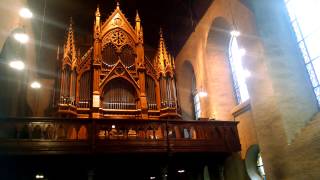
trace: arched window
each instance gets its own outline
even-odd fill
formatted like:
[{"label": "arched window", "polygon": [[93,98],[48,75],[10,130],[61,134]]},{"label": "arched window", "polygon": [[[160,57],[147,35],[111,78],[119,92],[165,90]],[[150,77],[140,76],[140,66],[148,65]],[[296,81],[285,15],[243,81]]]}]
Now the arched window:
[{"label": "arched window", "polygon": [[242,58],[244,54],[244,50],[239,48],[237,38],[237,36],[233,35],[232,36],[230,41],[229,50],[229,61],[231,68],[232,75],[235,93],[237,100],[237,104],[239,104],[249,99],[249,96],[246,83],[246,79],[248,75],[248,73],[243,67],[243,60]]},{"label": "arched window", "polygon": [[257,144],[253,144],[255,145],[252,145],[248,148],[245,159],[245,164],[247,173],[251,180],[252,179],[261,179],[266,180],[266,174],[264,170],[264,167],[260,150],[259,146]]},{"label": "arched window", "polygon": [[317,98],[319,106],[320,104],[320,82],[319,84],[320,78],[320,40],[319,42],[320,36],[320,23],[318,19],[320,15],[320,2],[316,0],[307,0],[303,1],[299,0],[285,0],[292,26],[295,32],[298,45],[299,45],[307,70],[314,89],[314,92]]},{"label": "arched window", "polygon": [[196,84],[196,78],[193,71],[192,72],[192,95],[193,97],[194,111],[195,118],[197,121],[200,117],[201,112],[200,101],[200,97],[198,91],[197,93]]},{"label": "arched window", "polygon": [[257,159],[257,167],[259,175],[265,180],[266,179],[266,175],[264,169],[263,160],[262,162],[261,152],[259,152]]}]

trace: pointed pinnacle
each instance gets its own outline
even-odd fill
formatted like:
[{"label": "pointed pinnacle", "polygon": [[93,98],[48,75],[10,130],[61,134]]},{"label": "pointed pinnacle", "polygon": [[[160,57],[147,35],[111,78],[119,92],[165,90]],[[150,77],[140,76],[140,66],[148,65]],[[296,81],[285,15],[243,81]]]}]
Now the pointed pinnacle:
[{"label": "pointed pinnacle", "polygon": [[137,9],[136,14],[136,21],[140,21],[140,19],[139,14]]},{"label": "pointed pinnacle", "polygon": [[70,17],[69,30],[70,32],[72,29],[73,21],[72,17]]},{"label": "pointed pinnacle", "polygon": [[161,26],[160,28],[160,33],[159,31],[160,37],[161,38],[163,38],[163,32]]},{"label": "pointed pinnacle", "polygon": [[117,9],[121,8],[120,7],[120,5],[119,0],[117,0]]},{"label": "pointed pinnacle", "polygon": [[97,5],[96,13],[95,14],[96,16],[100,16],[100,14],[99,5]]}]

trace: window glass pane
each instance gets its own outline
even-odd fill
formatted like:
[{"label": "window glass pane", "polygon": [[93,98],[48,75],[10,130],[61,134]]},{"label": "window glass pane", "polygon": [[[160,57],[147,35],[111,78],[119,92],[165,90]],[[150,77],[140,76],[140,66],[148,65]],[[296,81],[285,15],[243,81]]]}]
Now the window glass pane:
[{"label": "window glass pane", "polygon": [[301,41],[299,44],[300,49],[305,62],[306,63],[310,62],[309,53],[308,55],[307,49],[305,45],[304,41]]},{"label": "window glass pane", "polygon": [[291,21],[295,20],[295,12],[294,14],[295,4],[292,2],[294,1],[291,1],[287,3],[289,18],[290,16]]},{"label": "window glass pane", "polygon": [[319,60],[320,54],[320,21],[318,20],[320,16],[320,0],[285,0],[289,16],[291,20],[292,26],[295,32],[302,55],[306,64],[306,67],[308,71],[310,78],[312,84],[315,89],[314,90],[319,104],[320,102],[320,94],[319,83],[318,79],[320,79],[320,58]]},{"label": "window glass pane", "polygon": [[318,102],[319,105],[320,103],[319,104],[320,100],[320,87],[319,86],[315,88],[314,91],[316,95]]},{"label": "window glass pane", "polygon": [[320,79],[320,58],[317,59],[313,61],[312,62],[313,66],[317,79]]},{"label": "window glass pane", "polygon": [[309,63],[308,65],[307,63],[307,67],[306,65],[310,78],[310,79],[312,83],[313,87],[315,87],[319,85],[318,80],[317,80],[315,72],[311,63]]},{"label": "window glass pane", "polygon": [[299,26],[297,22],[298,21],[293,21],[292,24],[294,30],[296,34],[297,40],[297,41],[301,41],[303,38],[299,28]]},{"label": "window glass pane", "polygon": [[194,101],[195,115],[196,121],[199,117],[200,118],[201,111],[200,102],[200,98],[198,94],[198,93],[194,95]]},{"label": "window glass pane", "polygon": [[315,33],[314,33],[305,39],[305,42],[311,59],[313,59],[319,57],[320,53],[320,31],[319,31]]},{"label": "window glass pane", "polygon": [[266,175],[264,169],[263,161],[261,155],[261,153],[259,153],[257,159],[257,168],[260,176],[265,180],[266,179]]},{"label": "window glass pane", "polygon": [[229,49],[229,61],[231,69],[234,87],[235,93],[235,95],[237,99],[238,104],[239,104],[249,99],[249,96],[246,83],[246,74],[247,74],[242,64],[243,58],[243,50],[240,49],[238,45],[237,38],[233,36],[231,39]]}]

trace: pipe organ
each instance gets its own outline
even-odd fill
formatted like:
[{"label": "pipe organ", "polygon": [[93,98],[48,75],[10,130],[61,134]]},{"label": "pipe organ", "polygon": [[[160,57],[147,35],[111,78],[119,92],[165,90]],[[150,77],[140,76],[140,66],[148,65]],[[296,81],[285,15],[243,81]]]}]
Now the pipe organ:
[{"label": "pipe organ", "polygon": [[76,46],[72,21],[70,24],[64,46],[63,56],[58,55],[60,66],[59,80],[60,84],[59,89],[60,90],[57,113],[63,117],[126,119],[153,119],[180,118],[175,81],[175,72],[174,59],[167,49],[165,43],[162,31],[160,29],[160,38],[158,48],[153,58],[147,57],[144,52],[144,47],[143,30],[138,12],[136,15],[135,22],[135,27],[132,27],[120,9],[118,3],[116,8],[110,17],[102,22],[99,8],[97,8],[95,15],[92,46],[85,53],[80,54]]}]

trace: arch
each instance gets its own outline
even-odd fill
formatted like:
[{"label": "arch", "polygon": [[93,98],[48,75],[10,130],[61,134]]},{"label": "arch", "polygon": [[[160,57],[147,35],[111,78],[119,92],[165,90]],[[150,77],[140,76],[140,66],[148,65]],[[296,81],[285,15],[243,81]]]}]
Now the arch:
[{"label": "arch", "polygon": [[207,52],[208,50],[212,50],[216,51],[219,50],[227,52],[230,40],[230,32],[232,29],[230,25],[226,19],[222,17],[216,17],[212,22],[212,23],[209,29],[207,39]]},{"label": "arch", "polygon": [[[183,74],[183,76],[184,80],[179,82],[179,92],[182,110],[182,115],[184,119],[195,119],[195,111],[193,97],[194,92],[196,88],[196,78],[194,70],[192,63],[188,60],[185,60],[182,65],[181,72],[179,73]],[[189,81],[192,80],[193,78],[193,81]]]},{"label": "arch", "polygon": [[135,89],[137,94],[139,93],[139,87],[134,81],[133,79],[132,81],[132,78],[125,76],[114,75],[112,76],[107,78],[103,80],[102,84],[100,86],[100,90],[102,93],[100,94],[104,94],[105,88],[106,85],[111,81],[115,79],[123,79],[130,83]]},{"label": "arch", "polygon": [[220,17],[216,17],[212,22],[208,32],[206,44],[205,57],[204,66],[206,69],[207,76],[206,77],[208,82],[206,87],[207,89],[209,104],[208,103],[207,114],[211,119],[229,120],[233,118],[231,111],[236,104],[235,96],[234,95],[231,71],[229,63],[228,54],[231,27],[226,18]]},{"label": "arch", "polygon": [[0,56],[2,61],[7,61],[13,59],[20,59],[24,60],[25,52],[25,46],[21,46],[21,44],[17,41],[14,38],[14,34],[23,32],[25,31],[21,28],[16,28],[12,30],[10,34],[5,41],[1,50]]},{"label": "arch", "polygon": [[104,88],[103,94],[102,99],[103,97],[103,102],[102,107],[106,109],[136,109],[137,107],[136,98],[137,100],[137,92],[132,84],[128,81],[123,78],[116,78],[108,82]]},{"label": "arch", "polygon": [[106,44],[110,43],[114,45],[117,49],[118,52],[120,52],[122,46],[127,45],[127,44],[133,48],[135,47],[135,42],[133,37],[127,32],[121,28],[114,28],[110,30],[105,34],[103,35],[102,42],[102,47],[104,48]]},{"label": "arch", "polygon": [[255,144],[249,147],[246,154],[245,163],[247,173],[251,179],[258,180],[263,180],[263,177],[261,177],[258,171],[257,166],[258,154],[259,156],[260,150],[259,145]]},{"label": "arch", "polygon": [[[16,116],[18,112],[20,116],[24,116],[33,114],[27,102],[27,95],[26,86],[23,82],[22,78],[26,75],[26,71],[16,71],[9,67],[10,61],[15,60],[19,60],[27,64],[27,48],[26,44],[22,44],[14,39],[14,34],[24,32],[24,28],[14,28],[11,32],[6,38],[6,39],[1,50],[0,57],[0,82],[1,86],[0,91],[0,116]],[[17,106],[17,104],[23,104],[23,106]],[[19,94],[19,96],[16,95]]]}]

